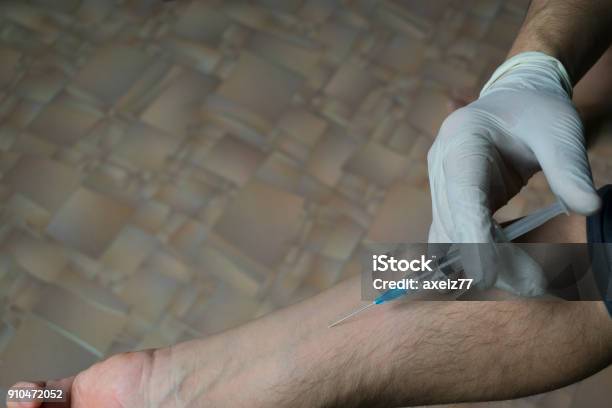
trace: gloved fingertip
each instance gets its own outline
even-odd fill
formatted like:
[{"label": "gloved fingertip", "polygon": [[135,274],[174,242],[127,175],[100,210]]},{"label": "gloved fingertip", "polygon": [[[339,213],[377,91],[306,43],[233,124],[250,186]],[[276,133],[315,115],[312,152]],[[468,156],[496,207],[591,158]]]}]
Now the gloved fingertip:
[{"label": "gloved fingertip", "polygon": [[596,192],[592,192],[588,200],[585,200],[581,213],[586,216],[598,213],[602,206],[602,201],[600,196]]},{"label": "gloved fingertip", "polygon": [[597,213],[600,209],[602,204],[600,196],[593,190],[590,189],[586,191],[584,190],[571,194],[566,194],[564,197],[558,196],[558,198],[565,210],[567,215],[568,211],[587,216]]}]

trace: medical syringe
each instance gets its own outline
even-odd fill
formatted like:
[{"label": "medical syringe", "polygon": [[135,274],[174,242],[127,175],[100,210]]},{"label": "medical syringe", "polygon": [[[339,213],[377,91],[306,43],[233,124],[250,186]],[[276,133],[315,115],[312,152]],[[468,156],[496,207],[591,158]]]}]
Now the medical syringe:
[{"label": "medical syringe", "polygon": [[[550,206],[536,211],[520,219],[500,230],[504,241],[509,242],[527,233],[540,226],[552,218],[564,212],[567,213],[566,209],[560,201],[558,201]],[[328,326],[329,328],[333,327],[363,311],[375,305],[379,305],[406,295],[408,291],[407,289],[389,289],[373,301],[352,312]],[[435,271],[439,271],[443,273],[441,269],[460,260],[459,251],[457,247],[453,248],[442,258],[441,263],[436,266]]]}]

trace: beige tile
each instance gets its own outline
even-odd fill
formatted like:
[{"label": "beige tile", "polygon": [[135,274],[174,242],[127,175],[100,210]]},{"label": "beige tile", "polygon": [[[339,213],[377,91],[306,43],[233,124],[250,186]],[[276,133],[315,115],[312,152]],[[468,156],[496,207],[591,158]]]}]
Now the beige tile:
[{"label": "beige tile", "polygon": [[424,39],[430,37],[433,30],[434,26],[431,22],[423,19],[416,18],[407,10],[403,8],[396,2],[384,2],[381,6],[376,8],[373,13],[378,23],[394,31],[411,35]]},{"label": "beige tile", "polygon": [[265,59],[274,62],[300,74],[309,79],[313,86],[320,86],[325,78],[326,72],[320,64],[323,48],[320,44],[309,41],[305,38],[300,43],[292,39],[288,40],[283,39],[277,35],[261,32],[259,32],[250,39],[249,46],[252,52]]},{"label": "beige tile", "polygon": [[63,13],[70,13],[74,11],[79,6],[80,0],[58,0],[50,3],[43,0],[35,0],[31,3],[43,7],[48,7],[49,9]]},{"label": "beige tile", "polygon": [[508,14],[502,13],[497,18],[492,21],[491,25],[486,37],[487,42],[501,49],[506,50],[511,46],[521,25],[521,19],[518,19],[514,16]]},{"label": "beige tile", "polygon": [[4,181],[10,185],[12,189],[19,192],[49,211],[53,213],[64,203],[72,192],[76,190],[79,184],[81,176],[75,169],[60,162],[39,157],[33,156],[22,156],[16,164],[6,175]]},{"label": "beige tile", "polygon": [[357,223],[347,216],[340,216],[333,220],[325,222],[320,222],[311,231],[306,245],[309,250],[319,253],[331,259],[342,261],[347,259],[351,256],[352,252],[360,241],[365,230]]},{"label": "beige tile", "polygon": [[22,129],[28,127],[42,110],[43,106],[37,102],[25,99],[20,99],[14,104],[13,108],[7,118],[6,123],[7,125]]},{"label": "beige tile", "polygon": [[223,238],[252,258],[268,266],[273,266],[280,261],[285,254],[291,241],[295,237],[302,222],[303,210],[303,199],[293,194],[278,190],[264,183],[253,181],[242,189],[229,205],[224,213],[216,224],[214,228]]},{"label": "beige tile", "polygon": [[[186,144],[188,147],[188,160],[193,164],[198,166],[202,166],[205,162],[208,155],[210,151],[212,146],[217,142],[217,138],[202,136],[197,136],[187,138]],[[223,135],[220,137],[224,137]]]},{"label": "beige tile", "polygon": [[279,189],[291,192],[298,193],[300,184],[304,176],[302,170],[297,162],[283,154],[277,153],[272,153],[258,169],[256,175],[258,179]]},{"label": "beige tile", "polygon": [[191,179],[180,179],[171,184],[165,184],[161,186],[155,195],[155,199],[166,204],[173,209],[195,217],[198,212],[214,194],[214,189],[210,186],[198,181]]},{"label": "beige tile", "polygon": [[170,209],[168,205],[153,200],[149,200],[141,204],[135,212],[131,220],[134,225],[154,235],[161,227],[169,215]]},{"label": "beige tile", "polygon": [[15,93],[21,97],[34,101],[42,103],[49,102],[54,96],[58,94],[67,82],[66,76],[57,68],[47,68],[39,72],[32,72],[22,78],[17,86]]},{"label": "beige tile", "polygon": [[216,143],[203,163],[198,164],[212,172],[237,184],[241,185],[248,181],[264,158],[264,154],[256,147],[234,136],[228,135],[220,140]]},{"label": "beige tile", "polygon": [[84,137],[103,116],[102,112],[90,106],[84,104],[80,101],[66,94],[61,94],[45,106],[44,108],[31,124],[30,129],[41,137],[58,144],[70,144]]},{"label": "beige tile", "polygon": [[500,9],[502,5],[500,1],[496,0],[470,0],[470,14],[474,14],[481,18],[493,18]]},{"label": "beige tile", "polygon": [[216,85],[216,80],[192,70],[177,70],[170,73],[159,94],[141,114],[141,119],[151,125],[163,130],[176,137],[184,135],[188,129],[197,123],[200,105],[206,96]]},{"label": "beige tile", "polygon": [[[11,168],[17,164],[22,155],[17,153],[12,152],[0,151],[0,171],[3,173],[7,173]],[[8,192],[8,189],[5,190]]]},{"label": "beige tile", "polygon": [[101,181],[106,179],[106,183],[115,185],[118,187],[125,187],[130,180],[130,176],[128,170],[120,165],[113,162],[106,162],[102,163],[96,162],[95,166],[91,166],[96,170],[90,171],[90,179],[96,178]]},{"label": "beige tile", "polygon": [[13,231],[6,239],[5,249],[14,256],[15,261],[23,268],[36,277],[47,282],[53,282],[59,277],[68,263],[64,250],[60,245],[40,239],[23,232],[17,231]]},{"label": "beige tile", "polygon": [[46,45],[51,43],[56,39],[59,34],[59,28],[55,21],[49,18],[46,12],[36,7],[31,6],[22,2],[10,3],[3,8],[3,15],[8,19],[28,30],[30,35],[35,36],[36,39]]},{"label": "beige tile", "polygon": [[248,296],[255,296],[260,290],[265,277],[251,271],[234,262],[231,256],[224,253],[214,247],[202,245],[194,251],[191,257],[193,262],[196,276],[203,276],[204,274],[215,277],[243,293]]},{"label": "beige tile", "polygon": [[5,207],[6,215],[13,221],[20,223],[22,222],[30,228],[32,228],[40,232],[44,231],[51,218],[51,214],[45,209],[21,194],[17,193],[12,195],[5,203]]},{"label": "beige tile", "polygon": [[270,289],[272,299],[275,303],[279,303],[283,304],[288,301],[303,282],[303,281],[310,272],[313,264],[316,261],[317,253],[309,250],[299,252],[294,262],[286,264],[279,268],[279,272],[275,279],[273,284]]},{"label": "beige tile", "polygon": [[63,244],[76,249],[91,257],[97,257],[103,253],[132,213],[132,208],[126,204],[91,190],[81,188],[74,193],[58,211],[47,228],[49,234]]},{"label": "beige tile", "polygon": [[271,11],[263,7],[249,4],[239,3],[231,3],[224,10],[225,14],[232,18],[232,19],[248,28],[256,30],[278,32],[279,30],[282,34],[283,31],[275,28],[278,22],[273,17]]},{"label": "beige tile", "polygon": [[77,295],[65,289],[50,284],[45,290],[43,296],[34,309],[33,313],[58,327],[65,332],[67,336],[79,342],[90,351],[102,355],[106,352],[114,338],[119,334],[126,321],[126,315],[106,308],[101,308],[88,302],[86,298]]},{"label": "beige tile", "polygon": [[111,12],[114,5],[112,0],[82,0],[77,11],[77,15],[78,21],[86,25],[99,22],[105,19]]},{"label": "beige tile", "polygon": [[320,23],[324,22],[327,18],[331,16],[334,11],[338,6],[337,1],[321,0],[306,0],[302,6],[299,12],[299,16],[306,21],[316,23]]},{"label": "beige tile", "polygon": [[[122,96],[117,101],[114,107],[117,111],[122,111],[137,116],[155,99],[165,83],[164,79],[169,77],[169,73],[180,71],[173,62],[172,60],[162,59],[155,59],[147,67]],[[176,71],[171,71],[174,66]],[[74,92],[74,88],[70,89]]]},{"label": "beige tile", "polygon": [[169,238],[168,242],[175,248],[182,253],[189,253],[200,248],[203,240],[206,238],[207,233],[207,229],[203,223],[190,219],[183,223]]},{"label": "beige tile", "polygon": [[0,49],[0,58],[3,62],[0,66],[0,86],[4,87],[5,86],[10,84],[16,77],[18,64],[20,56],[19,52],[10,48],[2,46]]},{"label": "beige tile", "polygon": [[213,7],[209,4],[201,2],[193,2],[179,11],[178,19],[174,25],[174,31],[179,35],[188,39],[205,43],[212,46],[216,46],[221,40],[224,32],[230,24],[230,20],[217,8]]},{"label": "beige tile", "polygon": [[143,73],[151,62],[151,57],[141,50],[134,47],[120,45],[122,46],[108,46],[97,50],[95,54],[79,72],[74,81],[77,86],[97,97],[103,102],[111,104],[117,101]]},{"label": "beige tile", "polygon": [[152,269],[142,269],[131,276],[118,290],[119,297],[134,308],[131,309],[147,320],[153,322],[157,320],[172,300],[179,287],[179,282],[175,279],[159,271]]},{"label": "beige tile", "polygon": [[345,170],[354,174],[359,175],[374,183],[383,186],[388,186],[396,180],[401,173],[405,171],[409,164],[407,158],[377,143],[368,143],[347,161],[344,167]]},{"label": "beige tile", "polygon": [[351,60],[344,63],[336,72],[327,84],[324,90],[326,94],[336,98],[347,105],[354,108],[358,106],[373,89],[380,84],[378,80],[369,73],[366,67],[362,66],[360,62]]},{"label": "beige tile", "polygon": [[[157,348],[169,346],[181,341],[184,337],[188,328],[184,323],[170,317],[165,317],[154,330],[149,331],[138,345],[137,349],[144,349]],[[191,338],[196,337],[192,334]]]},{"label": "beige tile", "polygon": [[424,42],[418,38],[404,34],[396,34],[392,40],[383,45],[375,52],[376,60],[381,64],[404,74],[414,74],[421,68],[425,55],[426,47]]},{"label": "beige tile", "polygon": [[287,13],[292,13],[296,12],[303,2],[303,0],[261,0],[260,3],[264,6],[277,11]]},{"label": "beige tile", "polygon": [[409,155],[409,159],[414,162],[420,161],[422,163],[426,163],[427,158],[427,154],[433,142],[429,137],[425,135],[426,136],[419,136],[415,138],[415,142],[410,150]]},{"label": "beige tile", "polygon": [[73,261],[70,266],[62,273],[61,278],[57,280],[55,284],[60,287],[83,299],[92,305],[101,309],[110,311],[116,314],[127,314],[129,311],[128,305],[123,302],[118,296],[103,284],[100,279],[100,275],[91,278],[86,276],[87,273]]},{"label": "beige tile", "polygon": [[509,11],[519,15],[520,16],[524,16],[525,13],[528,7],[529,7],[530,1],[524,0],[517,0],[510,3],[503,2],[503,7]]},{"label": "beige tile", "polygon": [[409,121],[413,125],[419,130],[424,132],[433,138],[435,137],[443,121],[449,115],[448,104],[448,98],[446,94],[439,90],[423,87],[414,98],[414,104],[409,111],[407,116]]},{"label": "beige tile", "polygon": [[23,153],[26,155],[48,157],[53,155],[59,148],[59,146],[30,133],[24,132],[19,134],[19,135],[12,147],[12,151]]},{"label": "beige tile", "polygon": [[329,288],[338,281],[342,271],[342,262],[323,256],[317,256],[312,263],[311,268],[304,280],[306,285],[319,291]]},{"label": "beige tile", "polygon": [[348,198],[346,195],[336,192],[323,202],[326,208],[348,216],[363,228],[365,228],[370,224],[371,216],[366,210],[365,202],[357,202]]},{"label": "beige tile", "polygon": [[359,31],[358,29],[335,19],[328,19],[317,31],[317,39],[321,44],[325,44],[326,52],[325,54],[326,58],[335,63],[339,63],[345,60],[349,55],[359,36]]},{"label": "beige tile", "polygon": [[396,0],[392,2],[399,6],[408,14],[435,23],[439,21],[448,10],[451,0],[439,0],[435,2],[420,1],[414,2],[404,2],[400,0]]},{"label": "beige tile", "polygon": [[455,90],[459,89],[463,92],[477,92],[476,86],[478,82],[478,76],[469,66],[461,66],[458,64],[451,61],[437,61],[435,62],[430,62],[423,67],[424,77],[426,79],[433,82],[447,87],[447,89]]},{"label": "beige tile", "polygon": [[218,95],[243,107],[269,121],[273,121],[279,117],[285,107],[290,103],[293,96],[299,88],[302,82],[301,76],[267,61],[247,52],[243,52],[229,76],[220,86],[217,91]]},{"label": "beige tile", "polygon": [[[244,295],[239,291],[226,284],[220,284],[215,287],[210,296],[198,300],[198,301],[185,316],[184,321],[203,335],[208,335],[219,332],[238,325],[249,320],[254,316],[258,303],[250,297]],[[231,302],[225,302],[227,298],[235,299]]]},{"label": "beige tile", "polygon": [[174,316],[178,318],[182,319],[193,305],[201,298],[207,295],[207,291],[203,287],[203,285],[197,284],[190,284],[190,285],[183,287],[174,300],[170,309],[170,313]]},{"label": "beige tile", "polygon": [[[18,381],[29,379],[33,380],[42,379],[63,378],[87,368],[97,360],[97,356],[62,334],[43,320],[29,314],[24,320],[2,354],[0,361],[0,387],[7,387]],[[28,364],[24,363],[25,355],[29,361],[36,363]]]},{"label": "beige tile", "polygon": [[407,121],[399,122],[388,139],[387,146],[396,153],[404,154],[408,154],[412,149],[419,137],[419,132],[414,129]]},{"label": "beige tile", "polygon": [[179,146],[179,140],[168,135],[156,128],[142,123],[133,123],[126,132],[121,142],[115,145],[114,150],[114,155],[118,158],[133,166],[135,170],[148,171],[159,170],[166,164],[166,160],[170,154],[174,152]]},{"label": "beige tile", "polygon": [[327,128],[327,122],[318,116],[304,109],[294,109],[286,113],[279,121],[278,127],[284,131],[290,136],[295,138],[306,145],[311,146],[317,142],[323,134]]},{"label": "beige tile", "polygon": [[329,235],[326,243],[322,251],[323,254],[333,259],[342,261],[348,259],[358,244],[362,237],[364,230],[356,223],[348,217],[344,216],[339,218],[336,222],[333,223],[333,228]]},{"label": "beige tile", "polygon": [[[12,126],[2,125],[4,126],[0,126],[0,141],[1,139],[0,147],[3,151],[3,154],[7,154],[7,150],[15,145],[18,141],[21,132],[19,128]],[[3,171],[11,167],[15,163],[9,162],[4,162],[0,169]],[[11,152],[12,155],[16,155],[17,153]]]},{"label": "beige tile", "polygon": [[367,237],[370,241],[389,243],[408,243],[427,242],[428,231],[431,221],[431,210],[429,193],[400,183],[396,183],[390,187],[372,223]]},{"label": "beige tile", "polygon": [[[15,263],[10,265],[10,271],[20,274],[17,279],[13,279],[11,291],[6,304],[11,307],[7,311],[6,317],[11,324],[15,327],[19,323],[24,314],[30,312],[38,302],[44,290],[45,284],[43,281],[25,274],[22,268]],[[15,311],[22,311],[21,316],[15,316]]]},{"label": "beige tile", "polygon": [[126,225],[120,232],[105,252],[100,259],[105,266],[121,274],[127,275],[132,273],[137,270],[146,257],[154,251],[159,244],[155,238],[138,228]]},{"label": "beige tile", "polygon": [[[194,273],[193,269],[184,262],[174,251],[164,250],[158,250],[148,257],[143,266],[144,270],[149,271],[154,270],[173,278],[182,283],[189,283],[193,285],[190,281]],[[183,293],[186,287],[181,287]]]},{"label": "beige tile", "polygon": [[176,62],[187,66],[191,66],[198,71],[205,73],[212,73],[219,69],[222,69],[223,55],[216,49],[210,47],[199,41],[189,40],[176,36],[169,36],[161,42],[162,46],[167,53],[172,56]]},{"label": "beige tile", "polygon": [[312,175],[325,184],[331,186],[335,185],[341,176],[343,164],[353,153],[357,148],[356,143],[349,138],[341,131],[334,130],[328,131],[316,146],[306,167]]},{"label": "beige tile", "polygon": [[301,163],[306,162],[310,154],[310,148],[303,144],[292,138],[284,137],[278,138],[276,144],[278,151],[291,158]]},{"label": "beige tile", "polygon": [[333,187],[324,183],[315,177],[308,174],[305,174],[299,181],[296,193],[301,196],[307,199],[311,200],[315,202],[325,202],[333,193]]}]

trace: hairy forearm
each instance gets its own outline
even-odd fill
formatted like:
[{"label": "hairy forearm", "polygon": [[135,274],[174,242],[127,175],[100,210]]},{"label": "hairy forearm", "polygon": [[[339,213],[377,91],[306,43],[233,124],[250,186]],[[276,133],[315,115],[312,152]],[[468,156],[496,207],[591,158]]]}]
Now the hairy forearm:
[{"label": "hairy forearm", "polygon": [[573,83],[577,83],[609,46],[612,40],[612,2],[597,0],[533,0],[529,9],[524,23],[509,54],[511,56],[527,51],[540,51],[559,59],[567,69]]},{"label": "hairy forearm", "polygon": [[333,320],[347,309],[333,307],[334,299],[359,293],[357,283],[348,283],[343,292],[324,294],[319,304],[303,305],[304,309],[296,313],[321,313],[320,318],[311,320],[306,326],[295,327],[300,339],[294,353],[294,365],[285,378],[285,383],[277,387],[288,406],[397,406],[513,398],[544,391],[576,381],[609,364],[612,353],[612,330],[604,308],[597,302],[570,303],[566,302],[421,302],[399,303],[383,306],[343,325],[328,330],[324,323]]},{"label": "hairy forearm", "polygon": [[[360,297],[360,279],[353,278],[305,301],[224,333],[158,351],[153,390],[160,390],[165,400],[178,400],[182,405],[237,406],[318,407],[391,406],[514,398],[559,387],[585,377],[610,363],[612,358],[612,324],[601,302],[506,301],[490,302],[396,302],[379,306],[331,329],[327,325],[358,305]],[[586,242],[584,216],[556,217],[523,238],[527,242]]]},{"label": "hairy forearm", "polygon": [[505,399],[546,391],[579,380],[609,364],[612,357],[612,326],[601,302],[555,302],[533,301],[477,302],[411,302],[382,305],[330,330],[327,324],[354,307],[360,295],[359,279],[351,279],[311,299],[210,339],[187,343],[174,350],[174,361],[184,361],[181,373],[173,372],[172,382],[177,385],[181,395],[192,394],[184,400],[227,406],[241,406],[241,397],[248,398],[252,406],[307,407],[325,406],[352,407],[399,406],[435,403]]}]

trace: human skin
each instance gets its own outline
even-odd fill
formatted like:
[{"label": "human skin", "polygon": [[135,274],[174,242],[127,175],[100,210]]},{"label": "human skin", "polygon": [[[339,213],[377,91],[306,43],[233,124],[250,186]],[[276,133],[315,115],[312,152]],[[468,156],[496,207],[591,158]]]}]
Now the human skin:
[{"label": "human skin", "polygon": [[583,119],[588,121],[608,112],[612,106],[612,79],[609,74],[612,64],[612,51],[610,47],[612,40],[612,2],[596,0],[532,0],[524,22],[508,54],[508,58],[523,52],[532,51],[539,51],[554,57],[561,61],[568,72],[575,87],[573,100]]},{"label": "human skin", "polygon": [[[72,378],[47,383],[47,388],[62,387],[70,392],[72,400],[63,407],[243,407],[383,407],[516,398],[550,390],[575,382],[609,365],[612,361],[612,325],[602,302],[577,302],[528,300],[444,302],[427,301],[397,302],[379,306],[331,329],[327,325],[360,303],[360,279],[349,279],[310,299],[226,332],[156,350],[119,354],[93,366]],[[527,242],[585,242],[585,222],[583,217],[562,215],[524,237]],[[20,407],[39,407],[41,403],[27,403]]]},{"label": "human skin", "polygon": [[532,0],[526,18],[508,55],[510,57],[526,51],[539,51],[554,57],[561,61],[568,72],[573,84],[577,83],[602,55],[612,42],[612,2],[596,0]]},{"label": "human skin", "polygon": [[578,83],[574,88],[573,101],[587,127],[589,123],[598,120],[603,116],[608,115],[612,110],[612,77],[609,72],[612,72],[612,47],[608,49],[597,62]]},{"label": "human skin", "polygon": [[[507,56],[509,58],[523,52],[534,51],[542,52],[556,58],[563,63],[575,88],[573,100],[585,121],[599,115],[604,111],[608,112],[612,104],[612,98],[609,91],[612,87],[612,79],[609,74],[612,63],[612,51],[610,47],[612,40],[612,2],[597,0],[532,0],[523,24]],[[478,96],[462,89],[462,95],[457,95],[456,106],[451,107],[452,111],[474,100]]]},{"label": "human skin", "polygon": [[[608,49],[595,64],[582,78],[575,86],[572,99],[579,113],[581,118],[588,128],[589,124],[598,120],[603,116],[608,115],[612,110],[612,76],[608,73],[612,72],[612,47]],[[453,93],[449,102],[449,114],[477,99],[477,95],[474,90],[462,89],[457,89]]]}]

